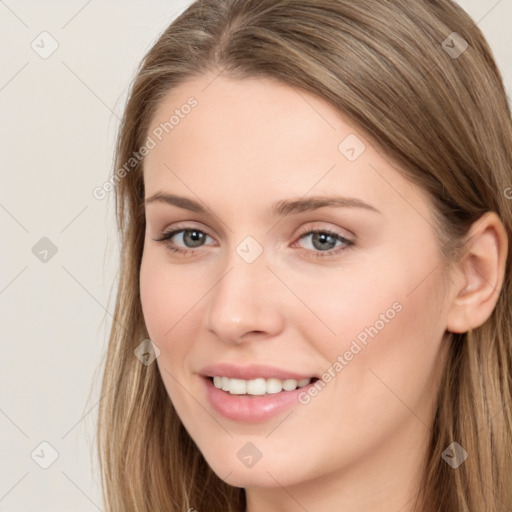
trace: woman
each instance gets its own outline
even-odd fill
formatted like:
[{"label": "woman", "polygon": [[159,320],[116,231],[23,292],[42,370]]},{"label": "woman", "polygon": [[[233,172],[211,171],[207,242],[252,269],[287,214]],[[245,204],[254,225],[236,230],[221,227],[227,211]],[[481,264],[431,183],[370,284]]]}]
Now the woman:
[{"label": "woman", "polygon": [[341,511],[503,512],[512,506],[511,309],[511,257],[507,247],[512,231],[512,123],[502,79],[481,31],[461,8],[449,0],[317,0],[206,0],[194,3],[169,26],[146,55],[134,81],[119,134],[115,180],[117,216],[121,237],[120,281],[104,376],[98,431],[104,493],[107,511]]}]

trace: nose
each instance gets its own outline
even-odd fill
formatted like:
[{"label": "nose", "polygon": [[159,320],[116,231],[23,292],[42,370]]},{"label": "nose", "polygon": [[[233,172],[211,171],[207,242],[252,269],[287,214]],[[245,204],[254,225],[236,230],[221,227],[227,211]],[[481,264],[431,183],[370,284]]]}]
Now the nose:
[{"label": "nose", "polygon": [[267,261],[263,252],[253,263],[248,263],[233,251],[233,255],[209,295],[209,305],[206,317],[207,329],[223,342],[233,344],[240,344],[253,340],[262,340],[271,338],[277,335],[282,331],[284,324],[283,312],[287,309],[282,304],[284,288],[283,284],[267,266]]}]

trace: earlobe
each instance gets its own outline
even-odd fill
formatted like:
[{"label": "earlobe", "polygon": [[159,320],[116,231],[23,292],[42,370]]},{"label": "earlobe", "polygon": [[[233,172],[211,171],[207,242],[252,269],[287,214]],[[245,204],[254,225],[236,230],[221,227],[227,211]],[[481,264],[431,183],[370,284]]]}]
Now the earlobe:
[{"label": "earlobe", "polygon": [[454,281],[453,298],[447,317],[447,330],[456,333],[463,333],[480,326],[491,316],[496,304],[503,284],[508,248],[508,238],[504,227],[496,212],[488,212],[474,223],[465,239],[463,254],[454,270],[461,278]]}]

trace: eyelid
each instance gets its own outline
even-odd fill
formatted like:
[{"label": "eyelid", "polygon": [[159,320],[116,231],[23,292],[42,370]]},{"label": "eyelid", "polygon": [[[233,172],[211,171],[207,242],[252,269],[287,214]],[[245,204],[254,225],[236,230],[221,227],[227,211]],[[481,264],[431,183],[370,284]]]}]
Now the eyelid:
[{"label": "eyelid", "polygon": [[[338,227],[332,228],[321,222],[316,222],[312,225],[308,225],[305,227],[301,227],[298,232],[295,236],[295,238],[299,238],[303,235],[309,233],[313,231],[320,231],[334,234],[348,240],[355,241],[355,236],[353,233],[346,229]],[[347,234],[343,234],[338,231],[343,231]]]},{"label": "eyelid", "polygon": [[[293,237],[297,239],[303,235],[311,232],[312,231],[316,231],[331,232],[339,236],[350,240],[355,239],[355,235],[347,229],[338,227],[334,228],[326,227],[326,223],[322,223],[320,220],[311,225],[307,225],[300,228],[297,234]],[[190,224],[177,224],[171,228],[162,230],[160,237],[166,237],[171,233],[184,230],[185,231],[197,229],[199,231],[203,232],[215,240],[215,237],[209,233],[208,228],[206,228],[201,224],[198,226],[188,223]],[[340,229],[344,231],[347,235],[336,232]]]},{"label": "eyelid", "polygon": [[[181,227],[179,226],[168,230],[164,230],[161,234],[159,238],[153,239],[158,242],[170,243],[170,239],[177,235],[177,234],[195,230],[205,234],[208,237],[215,239],[214,237],[210,235],[207,231],[201,228],[198,228],[194,226],[185,226]],[[192,251],[197,252],[197,249],[185,248],[184,251],[188,251],[188,250]]]},{"label": "eyelid", "polygon": [[[294,245],[307,235],[308,236],[318,232],[327,234],[333,237],[342,243],[342,247],[333,248],[326,251],[317,251],[309,249],[300,248],[307,253],[309,258],[314,258],[318,259],[323,258],[336,257],[342,252],[352,247],[355,243],[355,235],[345,236],[336,231],[342,228],[333,229],[324,225],[318,225],[322,223],[317,221],[315,226],[303,226],[294,237],[294,241],[291,246]],[[209,237],[215,239],[206,229],[189,224],[172,226],[169,230],[164,230],[159,238],[153,240],[169,245],[169,250],[176,253],[187,254],[199,253],[202,246],[195,248],[172,247],[170,239],[180,233],[197,230]]]},{"label": "eyelid", "polygon": [[215,237],[209,233],[208,229],[201,225],[197,226],[189,223],[181,225],[182,224],[173,225],[172,227],[163,229],[160,232],[160,238],[159,240],[170,235],[172,233],[176,234],[177,232],[186,231],[191,231],[195,230],[203,232],[211,238],[215,239]]}]

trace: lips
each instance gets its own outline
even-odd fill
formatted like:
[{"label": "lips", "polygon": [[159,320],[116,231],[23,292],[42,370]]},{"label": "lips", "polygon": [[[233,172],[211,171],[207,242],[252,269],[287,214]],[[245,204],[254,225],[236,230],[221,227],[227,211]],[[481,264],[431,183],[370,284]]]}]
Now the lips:
[{"label": "lips", "polygon": [[302,407],[300,400],[301,395],[308,392],[316,384],[313,382],[304,387],[293,390],[257,396],[231,394],[215,387],[215,386],[209,377],[202,376],[204,395],[205,401],[208,401],[213,411],[219,415],[236,422],[249,423],[258,423],[267,421],[281,414],[283,414],[292,407]]},{"label": "lips", "polygon": [[218,376],[236,379],[251,380],[259,378],[269,379],[274,378],[282,380],[289,379],[294,379],[298,380],[307,379],[313,379],[319,377],[314,374],[299,373],[295,371],[267,365],[253,363],[248,365],[236,365],[231,363],[223,362],[204,367],[198,372],[205,377],[214,377]]}]

